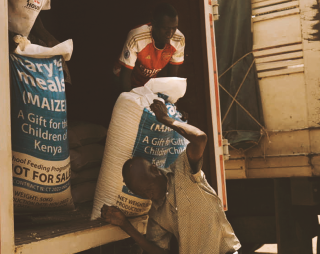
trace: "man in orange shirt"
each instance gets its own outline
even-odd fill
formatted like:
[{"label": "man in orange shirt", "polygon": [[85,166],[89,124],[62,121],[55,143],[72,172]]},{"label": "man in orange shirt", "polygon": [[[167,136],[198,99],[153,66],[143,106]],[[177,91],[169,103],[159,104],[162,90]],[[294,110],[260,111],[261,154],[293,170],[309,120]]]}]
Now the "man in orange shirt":
[{"label": "man in orange shirt", "polygon": [[119,77],[119,81],[122,91],[130,91],[132,88],[142,86],[151,78],[156,77],[159,72],[169,63],[168,67],[167,76],[177,76],[178,67],[184,62],[184,55],[185,39],[183,34],[177,29],[178,25],[178,16],[176,11],[170,4],[164,3],[157,6],[154,11],[153,14],[152,22],[138,27],[130,31],[124,46],[118,62],[115,66],[113,71],[115,75]]}]

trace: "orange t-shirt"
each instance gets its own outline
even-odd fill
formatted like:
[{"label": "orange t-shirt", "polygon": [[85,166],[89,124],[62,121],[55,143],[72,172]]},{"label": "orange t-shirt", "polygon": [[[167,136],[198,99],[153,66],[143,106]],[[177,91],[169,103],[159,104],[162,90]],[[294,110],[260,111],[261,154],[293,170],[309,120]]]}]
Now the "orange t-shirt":
[{"label": "orange t-shirt", "polygon": [[133,70],[131,78],[131,86],[136,87],[143,86],[149,79],[157,76],[157,73],[161,71],[168,63],[178,65],[182,64],[184,60],[184,55],[185,39],[183,34],[177,29],[170,41],[170,44],[165,45],[164,49],[156,49],[152,35],[152,28],[151,24],[145,24],[130,31],[124,46],[118,62],[114,67],[113,71],[115,75],[119,76],[121,65]]}]

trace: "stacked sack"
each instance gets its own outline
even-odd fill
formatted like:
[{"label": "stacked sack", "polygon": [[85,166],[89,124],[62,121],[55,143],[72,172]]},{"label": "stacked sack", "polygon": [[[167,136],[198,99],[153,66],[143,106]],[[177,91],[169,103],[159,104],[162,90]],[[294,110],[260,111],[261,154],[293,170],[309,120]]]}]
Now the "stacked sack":
[{"label": "stacked sack", "polygon": [[68,126],[69,145],[70,151],[71,173],[71,191],[74,203],[81,203],[93,200],[94,194],[103,156],[104,148],[104,143],[107,131],[106,128],[100,125],[84,122],[70,122]]},{"label": "stacked sack", "polygon": [[150,162],[161,168],[167,167],[176,160],[179,155],[185,148],[188,142],[185,138],[172,129],[157,121],[155,116],[149,107],[155,99],[163,101],[166,105],[168,115],[177,121],[181,121],[182,116],[176,109],[174,103],[186,93],[186,79],[178,78],[155,78],[150,80],[142,87],[135,88],[128,92],[122,93],[119,97],[114,107],[106,141],[105,150],[94,199],[93,209],[91,219],[98,219],[101,215],[101,207],[105,204],[112,206],[117,206],[127,217],[139,216],[147,213],[151,206],[151,200],[144,199],[131,192],[123,182],[122,173],[123,164],[129,159],[135,156],[143,157]]},{"label": "stacked sack", "polygon": [[66,105],[65,82],[62,67],[63,57],[65,61],[70,60],[73,48],[72,40],[68,40],[51,48],[31,44],[27,37],[15,36],[14,40],[18,45],[13,54],[10,54],[11,94],[11,123],[13,184],[13,197],[15,213],[38,212],[58,210],[70,210],[74,208],[70,188],[70,165],[67,129],[67,110]]}]

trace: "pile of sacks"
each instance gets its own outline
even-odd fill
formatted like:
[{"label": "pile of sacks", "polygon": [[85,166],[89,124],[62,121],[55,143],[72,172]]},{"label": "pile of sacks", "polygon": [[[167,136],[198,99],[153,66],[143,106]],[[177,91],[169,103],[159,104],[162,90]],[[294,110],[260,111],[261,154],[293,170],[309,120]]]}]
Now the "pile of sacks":
[{"label": "pile of sacks", "polygon": [[106,137],[107,129],[100,125],[84,122],[69,122],[68,130],[71,170],[71,192],[74,203],[81,203],[91,201],[93,200],[96,186],[104,151],[104,144]]}]

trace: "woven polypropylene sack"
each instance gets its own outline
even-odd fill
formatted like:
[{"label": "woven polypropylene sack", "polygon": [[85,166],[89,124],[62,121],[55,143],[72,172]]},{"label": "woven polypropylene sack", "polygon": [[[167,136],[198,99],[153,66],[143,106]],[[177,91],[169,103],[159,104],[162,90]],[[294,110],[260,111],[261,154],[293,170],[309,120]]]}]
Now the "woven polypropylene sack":
[{"label": "woven polypropylene sack", "polygon": [[71,170],[71,184],[73,190],[73,186],[79,184],[90,181],[97,181],[99,175],[100,167],[93,167],[95,168],[90,168],[79,172],[75,172]]},{"label": "woven polypropylene sack", "polygon": [[96,187],[96,181],[86,181],[88,182],[83,182],[72,186],[72,196],[75,204],[76,203],[82,203],[91,201],[94,199],[94,195]]},{"label": "woven polypropylene sack", "polygon": [[81,146],[77,148],[73,149],[70,149],[70,154],[71,170],[76,172],[95,167],[100,167],[101,165],[102,160],[104,151],[104,146],[103,146],[99,144],[88,144],[90,145]]},{"label": "woven polypropylene sack", "polygon": [[130,158],[134,156],[144,157],[149,161],[159,167],[164,167],[168,166],[167,161],[168,155],[171,154],[170,159],[171,164],[177,156],[185,149],[187,142],[183,137],[171,129],[157,121],[154,113],[150,110],[150,106],[154,99],[165,101],[168,111],[168,115],[176,120],[180,121],[181,115],[173,104],[186,93],[186,80],[181,78],[157,78],[151,80],[143,87],[135,88],[130,92],[122,93],[119,97],[114,107],[111,121],[108,130],[104,155],[96,189],[92,215],[92,220],[101,217],[100,211],[103,204],[112,205],[116,206],[123,211],[126,216],[137,216],[145,214],[149,211],[151,204],[150,200],[143,199],[135,195],[123,184],[122,171],[123,164]]},{"label": "woven polypropylene sack", "polygon": [[64,78],[62,68],[62,56],[56,56],[40,59],[13,54],[10,55],[11,77],[11,93],[12,105],[11,109],[12,129],[12,153],[14,202],[15,212],[35,212],[72,209],[74,208],[70,189],[70,163],[67,130],[67,123],[66,100]]},{"label": "woven polypropylene sack", "polygon": [[71,149],[90,144],[98,143],[105,139],[106,137],[107,129],[101,125],[99,125],[87,122],[78,121],[68,122],[68,130],[69,148]]}]

